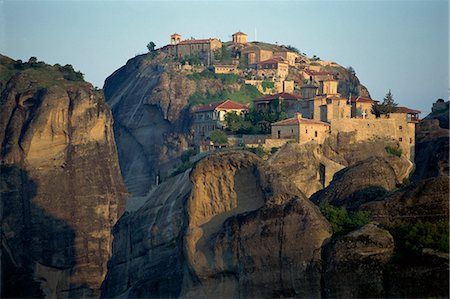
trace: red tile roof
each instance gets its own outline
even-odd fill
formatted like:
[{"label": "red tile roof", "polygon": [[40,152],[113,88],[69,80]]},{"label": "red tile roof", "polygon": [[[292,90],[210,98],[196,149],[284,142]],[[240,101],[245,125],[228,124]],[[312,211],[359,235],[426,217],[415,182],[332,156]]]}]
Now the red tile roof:
[{"label": "red tile roof", "polygon": [[177,44],[201,44],[210,43],[210,42],[215,39],[213,39],[209,38],[211,39],[202,39],[186,40],[181,41]]},{"label": "red tile roof", "polygon": [[353,96],[352,98],[351,96],[351,102],[355,102],[368,103],[378,102],[378,101],[370,99],[370,98],[363,97],[359,96],[357,97]]},{"label": "red tile roof", "polygon": [[399,106],[395,108],[394,113],[399,113],[416,114],[420,114],[421,112],[422,111],[411,109],[403,106]]},{"label": "red tile roof", "polygon": [[286,63],[282,57],[274,57],[267,60],[261,61],[258,64],[260,65],[281,63]]},{"label": "red tile roof", "polygon": [[272,100],[281,98],[282,99],[293,100],[297,100],[301,99],[301,96],[289,93],[283,92],[282,93],[278,93],[273,95],[271,95],[256,99],[253,101],[257,101]]},{"label": "red tile roof", "polygon": [[237,32],[233,34],[233,36],[236,35],[243,35],[247,36],[248,35],[240,31]]},{"label": "red tile roof", "polygon": [[249,108],[245,105],[228,100],[223,101],[194,107],[194,112],[200,112],[213,111],[217,109],[236,110],[248,110]]},{"label": "red tile roof", "polygon": [[304,124],[323,125],[330,126],[330,124],[323,122],[310,119],[301,118],[295,117],[291,118],[290,118],[276,122],[271,124],[273,126],[275,125],[280,126],[284,126],[295,125]]}]

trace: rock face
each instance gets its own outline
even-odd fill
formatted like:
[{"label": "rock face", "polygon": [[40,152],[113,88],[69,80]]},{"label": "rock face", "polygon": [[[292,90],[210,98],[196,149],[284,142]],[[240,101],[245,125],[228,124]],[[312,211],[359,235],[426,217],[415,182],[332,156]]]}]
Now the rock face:
[{"label": "rock face", "polygon": [[114,130],[118,151],[120,164],[125,183],[130,193],[137,196],[144,196],[153,187],[157,174],[168,175],[182,152],[187,149],[189,136],[189,116],[187,102],[189,97],[195,90],[195,83],[184,76],[167,70],[157,64],[149,63],[144,56],[139,56],[133,59],[106,79],[104,88],[107,101],[111,107],[114,117]]},{"label": "rock face", "polygon": [[[340,133],[328,137],[322,146],[312,143],[302,145],[294,144],[288,144],[268,161],[273,167],[286,176],[286,180],[292,183],[308,197],[331,184],[327,191],[336,193],[333,198],[339,197],[341,201],[350,195],[364,188],[375,187],[378,191],[394,189],[396,183],[400,183],[408,177],[413,168],[413,164],[404,155],[400,158],[386,153],[385,146],[391,146],[395,148],[396,144],[388,140],[378,140],[371,142],[357,142],[354,135],[350,133]],[[344,181],[348,182],[347,186],[342,185],[342,195],[336,187]],[[375,198],[379,192],[375,192],[371,198]],[[346,176],[352,176],[351,180],[346,180]],[[338,174],[342,169],[344,173]]]},{"label": "rock face", "polygon": [[363,203],[374,200],[384,195],[395,188],[398,183],[397,176],[392,164],[402,165],[398,168],[405,168],[408,164],[408,160],[392,156],[387,159],[379,157],[370,158],[350,166],[342,170],[335,174],[333,180],[328,187],[319,191],[310,198],[314,202],[326,201],[336,206],[345,206],[352,209],[356,208]]},{"label": "rock face", "polygon": [[[416,137],[415,158],[416,168],[411,180],[416,182],[425,179],[437,176],[449,176],[449,146],[450,132],[448,127],[442,127],[439,119],[435,119],[429,116],[423,121],[416,125]],[[445,115],[447,119],[447,126],[448,124],[448,110],[447,108]]]},{"label": "rock face", "polygon": [[402,220],[415,221],[419,219],[433,222],[440,219],[444,219],[448,220],[449,215],[448,200],[449,190],[448,177],[442,177],[433,178],[421,181],[396,192],[382,200],[370,202],[361,206],[361,210],[370,211],[372,219],[382,222],[392,222],[396,220]]},{"label": "rock face", "polygon": [[2,229],[2,296],[27,297],[55,296],[60,297],[96,296],[106,271],[106,264],[111,253],[111,229],[123,209],[126,192],[120,174],[114,140],[111,114],[100,92],[94,90],[91,85],[82,81],[72,82],[62,78],[53,84],[41,80],[54,69],[47,65],[35,70],[19,72],[10,79],[1,95],[0,108],[1,173],[0,178]]},{"label": "rock face", "polygon": [[323,293],[327,298],[363,298],[370,297],[375,298],[387,296],[384,285],[384,278],[383,273],[385,266],[392,257],[394,250],[394,240],[388,231],[382,229],[371,223],[366,225],[361,228],[334,240],[325,247],[325,259],[323,277],[324,284]]},{"label": "rock face", "polygon": [[[200,161],[192,171],[177,176],[161,184],[149,197],[145,205],[137,211],[124,215],[114,230],[113,256],[102,290],[102,297],[126,296],[131,297],[170,297],[177,296],[210,298],[218,295],[228,297],[254,297],[287,296],[314,297],[320,296],[320,255],[322,243],[331,236],[331,228],[316,206],[309,202],[299,190],[286,188],[273,182],[278,180],[274,171],[269,170],[270,166],[252,154],[244,152],[212,155]],[[163,196],[159,189],[172,188],[176,190]],[[124,280],[123,273],[129,273]]]}]

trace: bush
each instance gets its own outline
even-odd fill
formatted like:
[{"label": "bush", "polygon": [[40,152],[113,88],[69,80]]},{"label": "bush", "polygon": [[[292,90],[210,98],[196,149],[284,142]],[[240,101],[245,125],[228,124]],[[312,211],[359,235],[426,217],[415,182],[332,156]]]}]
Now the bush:
[{"label": "bush", "polygon": [[271,89],[274,88],[274,82],[265,81],[264,80],[261,84],[262,87],[265,92],[267,89]]},{"label": "bush", "polygon": [[189,149],[187,150],[182,153],[180,159],[181,157],[182,162],[188,162],[193,155],[194,157],[197,153],[198,152],[194,149]]},{"label": "bush", "polygon": [[389,146],[386,146],[385,148],[386,152],[392,155],[399,157],[401,157],[402,153],[402,149],[396,149]]},{"label": "bush", "polygon": [[216,145],[222,145],[227,143],[228,142],[228,138],[226,134],[222,131],[217,129],[213,131],[210,137],[211,142],[215,143],[213,144]]},{"label": "bush", "polygon": [[319,205],[320,210],[325,217],[330,223],[332,227],[334,234],[339,235],[344,235],[368,223],[369,223],[369,213],[360,211],[353,213],[349,214],[347,210],[343,207],[335,207],[331,205],[326,201],[322,201]]},{"label": "bush", "polygon": [[175,176],[181,173],[183,173],[188,169],[193,167],[193,163],[187,161],[183,163],[171,174],[171,176]]},{"label": "bush", "polygon": [[448,222],[443,220],[442,220],[435,223],[418,221],[414,223],[410,223],[399,221],[397,221],[385,227],[392,235],[395,241],[397,255],[416,255],[421,253],[424,248],[429,248],[445,252],[449,252],[449,229]]}]

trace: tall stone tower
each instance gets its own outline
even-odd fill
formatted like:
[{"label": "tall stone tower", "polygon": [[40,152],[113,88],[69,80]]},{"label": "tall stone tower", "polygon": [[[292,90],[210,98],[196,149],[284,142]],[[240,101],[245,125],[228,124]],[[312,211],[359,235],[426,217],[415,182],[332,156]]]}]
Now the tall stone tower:
[{"label": "tall stone tower", "polygon": [[170,36],[171,40],[170,38],[170,43],[171,45],[175,45],[179,43],[181,40],[181,35],[177,33],[175,33]]},{"label": "tall stone tower", "polygon": [[247,34],[244,33],[239,31],[240,32],[237,32],[232,35],[234,45],[235,44],[246,44],[247,42]]}]

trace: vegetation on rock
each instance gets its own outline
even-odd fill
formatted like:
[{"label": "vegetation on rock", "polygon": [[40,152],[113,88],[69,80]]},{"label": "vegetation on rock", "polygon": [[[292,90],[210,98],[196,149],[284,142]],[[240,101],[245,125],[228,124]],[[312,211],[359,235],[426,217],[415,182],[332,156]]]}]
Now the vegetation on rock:
[{"label": "vegetation on rock", "polygon": [[342,207],[335,207],[331,205],[326,201],[322,201],[319,205],[320,210],[325,217],[330,223],[332,227],[334,235],[343,235],[364,225],[369,223],[369,213],[364,211],[358,211],[353,213],[349,213],[346,208]]}]

